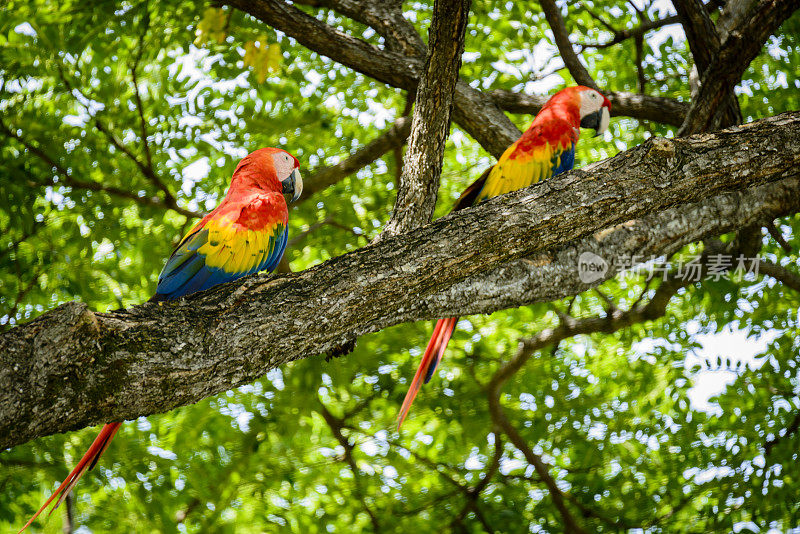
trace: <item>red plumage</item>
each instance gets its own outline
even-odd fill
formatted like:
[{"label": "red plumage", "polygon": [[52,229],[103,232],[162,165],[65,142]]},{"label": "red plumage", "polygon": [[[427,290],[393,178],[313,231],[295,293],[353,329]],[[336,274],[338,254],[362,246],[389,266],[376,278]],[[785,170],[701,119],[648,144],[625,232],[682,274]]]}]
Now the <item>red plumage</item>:
[{"label": "red plumage", "polygon": [[[577,143],[582,122],[586,118],[592,118],[588,127],[595,128],[599,132],[607,125],[610,109],[610,102],[598,92],[588,87],[579,86],[563,89],[550,98],[537,115],[529,128],[501,156],[496,164],[484,172],[479,179],[466,189],[456,203],[453,210],[459,210],[495,196],[529,186],[538,181],[572,168],[574,160],[574,148]],[[455,317],[438,321],[400,410],[397,421],[397,429],[401,426],[422,384],[429,381],[442,357],[459,318]]]},{"label": "red plumage", "polygon": [[[218,207],[197,223],[183,239],[168,260],[160,276],[157,290],[151,301],[172,300],[260,270],[273,270],[277,265],[286,247],[288,228],[288,209],[283,194],[288,192],[298,198],[302,189],[302,180],[297,171],[299,160],[281,149],[264,148],[251,153],[238,164],[225,197]],[[58,498],[53,510],[60,505],[85,472],[93,468],[120,427],[122,422],[107,423],[85,454],[63,482],[20,531],[25,530],[54,499]]]}]

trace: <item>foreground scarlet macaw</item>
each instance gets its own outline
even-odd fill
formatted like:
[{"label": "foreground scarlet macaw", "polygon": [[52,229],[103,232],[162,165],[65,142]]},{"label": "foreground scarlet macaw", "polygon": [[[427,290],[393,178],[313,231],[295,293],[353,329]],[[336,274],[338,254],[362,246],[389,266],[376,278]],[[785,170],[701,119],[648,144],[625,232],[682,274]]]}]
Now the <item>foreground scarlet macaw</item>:
[{"label": "foreground scarlet macaw", "polygon": [[[611,103],[604,96],[594,89],[582,86],[567,87],[553,95],[542,108],[528,129],[501,156],[497,164],[485,171],[480,178],[466,189],[455,204],[453,210],[459,210],[479,203],[489,198],[526,187],[572,168],[574,163],[575,149],[581,127],[594,129],[598,135],[604,132],[609,124]],[[430,380],[442,356],[456,325],[458,317],[439,319],[436,324],[431,338],[398,415],[397,425],[399,429],[409,410],[412,403],[422,384]]]},{"label": "foreground scarlet macaw", "polygon": [[[234,172],[228,192],[220,204],[197,224],[181,241],[168,260],[160,275],[156,292],[151,301],[171,300],[263,270],[271,271],[276,268],[286,247],[288,230],[288,209],[283,194],[292,195],[292,201],[297,200],[302,192],[302,180],[298,169],[299,161],[287,152],[274,148],[262,148],[243,158]],[[85,472],[93,468],[121,425],[121,421],[105,425],[89,449],[65,480],[21,530],[25,530],[57,496],[56,509]]]}]

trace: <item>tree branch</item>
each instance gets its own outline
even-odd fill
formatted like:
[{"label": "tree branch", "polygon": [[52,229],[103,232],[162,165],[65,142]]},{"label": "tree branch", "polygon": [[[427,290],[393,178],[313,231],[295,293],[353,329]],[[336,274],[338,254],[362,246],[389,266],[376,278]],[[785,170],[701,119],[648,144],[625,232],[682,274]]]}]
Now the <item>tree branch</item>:
[{"label": "tree branch", "polygon": [[[654,20],[646,20],[634,28],[618,30],[609,24],[595,16],[592,17],[600,21],[614,36],[611,40],[601,43],[579,43],[582,50],[586,48],[606,48],[620,43],[630,38],[642,37],[652,30],[659,29],[668,25],[677,24],[681,22],[680,18],[677,14],[660,19]],[[724,3],[719,0],[712,0],[704,5],[705,10],[710,13],[715,11]],[[586,9],[585,4],[580,7]]]},{"label": "tree branch", "polygon": [[573,48],[570,40],[568,31],[561,13],[554,0],[540,0],[540,4],[542,9],[554,35],[555,41],[561,57],[572,76],[578,84],[600,90],[594,81],[589,73],[580,61]]},{"label": "tree branch", "polygon": [[548,465],[530,447],[505,414],[500,398],[503,385],[520,370],[535,353],[549,346],[557,347],[560,342],[576,335],[602,332],[612,333],[637,323],[655,320],[665,315],[667,306],[672,298],[684,287],[694,282],[691,278],[671,275],[661,283],[647,304],[634,303],[629,310],[622,311],[613,307],[605,317],[593,317],[577,320],[569,316],[562,316],[559,327],[544,330],[532,338],[521,340],[514,356],[494,374],[487,387],[489,406],[493,422],[523,454],[547,487],[569,531],[583,532],[565,505],[564,500],[568,499],[581,510],[584,515],[595,517],[618,528],[625,529],[634,528],[634,525],[625,525],[614,519],[598,513],[575,498],[561,491],[550,474]]},{"label": "tree branch", "polygon": [[701,74],[709,67],[719,50],[720,42],[716,29],[707,11],[700,0],[673,0],[673,5],[681,22],[695,62]]},{"label": "tree branch", "polygon": [[[493,423],[498,431],[506,435],[514,446],[522,452],[529,464],[533,466],[537,474],[544,483],[548,490],[555,506],[561,515],[564,522],[565,532],[582,534],[586,532],[578,523],[564,502],[564,495],[549,472],[549,466],[530,448],[514,426],[508,419],[500,403],[500,386],[502,382],[496,383],[496,378],[502,374],[504,367],[493,378],[488,391],[489,407]],[[518,359],[519,351],[514,360]]]},{"label": "tree branch", "polygon": [[781,436],[780,432],[776,432],[775,437],[766,441],[764,445],[765,455],[769,456],[774,448],[777,445],[787,438],[791,438],[800,428],[800,411],[797,411],[791,423],[786,427],[784,432]]},{"label": "tree branch", "polygon": [[769,221],[765,226],[769,234],[783,250],[789,254],[793,254],[793,249],[785,239],[773,221]]},{"label": "tree branch", "polygon": [[780,282],[785,286],[790,288],[800,293],[800,275],[797,274],[782,266],[764,259],[760,259],[758,263],[758,272],[771,277]]},{"label": "tree branch", "polygon": [[[568,268],[550,269],[562,257],[575,260],[568,248],[595,239],[609,245],[608,253],[630,223],[598,233],[604,229],[685,205],[693,218],[704,200],[713,203],[716,216],[691,220],[692,231],[679,231],[681,220],[646,232],[643,247],[652,251],[672,250],[681,240],[720,232],[719,220],[737,227],[752,223],[753,217],[769,220],[800,208],[800,112],[792,112],[737,128],[676,140],[654,139],[613,158],[445,217],[412,233],[393,236],[300,273],[274,277],[262,273],[176,302],[144,305],[111,313],[93,313],[82,303],[69,303],[0,336],[0,447],[8,447],[40,436],[102,422],[133,418],[188,404],[263,376],[268,370],[292,360],[326,352],[361,335],[407,321],[504,309],[511,296],[491,294],[501,285],[518,286],[528,302],[552,300],[554,291],[579,293],[592,286],[558,279]],[[516,279],[517,260],[545,251],[553,258],[536,269],[551,282],[537,290]],[[719,211],[721,199],[737,190],[748,202]],[[455,299],[444,296],[460,283],[463,292]],[[492,271],[505,270],[492,284],[484,283]],[[726,220],[744,213],[752,220]]]},{"label": "tree branch", "polygon": [[406,117],[399,117],[391,127],[378,137],[357,151],[350,157],[334,165],[317,169],[314,173],[304,180],[304,194],[300,202],[308,200],[315,194],[331,186],[362,168],[372,163],[394,148],[404,144],[411,130],[411,120]]},{"label": "tree branch", "polygon": [[404,160],[399,190],[391,217],[381,236],[407,232],[430,221],[436,204],[445,145],[449,133],[453,96],[459,73],[471,0],[435,0],[429,34],[429,52],[417,92],[408,147]]},{"label": "tree branch", "polygon": [[[609,228],[582,239],[576,240],[556,250],[541,252],[527,258],[509,263],[454,285],[447,290],[430,297],[431,302],[443,307],[454,298],[462,302],[460,314],[481,313],[486,303],[491,302],[504,308],[514,308],[535,302],[555,300],[574,295],[598,285],[619,273],[659,256],[669,256],[687,244],[768,220],[774,215],[800,212],[800,180],[791,179],[734,193],[727,193],[695,203],[675,207]],[[578,267],[582,254],[593,254],[607,263],[607,270],[590,283],[583,282]]]},{"label": "tree branch", "polygon": [[52,181],[52,185],[62,185],[77,189],[104,192],[114,196],[134,201],[140,204],[165,209],[170,209],[189,218],[201,218],[202,214],[181,207],[177,205],[172,206],[157,197],[140,196],[130,191],[96,182],[79,180],[73,177],[69,171],[48,154],[19,135],[11,129],[0,119],[0,132],[22,144],[27,150],[57,172],[61,179]]},{"label": "tree branch", "polygon": [[329,8],[345,16],[372,28],[384,38],[388,49],[414,57],[424,57],[427,52],[427,47],[413,26],[404,18],[401,0],[364,1],[354,0],[303,0],[293,2],[316,7],[324,7]]},{"label": "tree branch", "polygon": [[[119,150],[138,167],[145,178],[158,189],[164,193],[164,199],[163,203],[167,208],[187,216],[190,211],[180,208],[175,197],[156,173],[152,163],[148,145],[142,105],[139,93],[137,79],[135,71],[141,58],[144,35],[140,35],[139,51],[132,67],[132,74],[135,98],[137,102],[138,112],[141,122],[141,133],[147,160],[147,164],[143,163],[133,152],[121,143],[106,125],[102,123],[99,116],[92,113],[91,109],[84,103],[79,101],[85,111],[92,119],[97,129],[106,137],[107,141],[113,145]],[[79,88],[75,88],[67,76],[61,63],[57,60],[56,65],[61,80],[70,93],[77,91],[85,100],[92,100],[86,93]],[[149,24],[149,14],[145,20],[145,33]],[[192,217],[202,216],[198,214]]]},{"label": "tree branch", "polygon": [[158,176],[153,168],[140,160],[133,152],[121,143],[105,124],[104,125],[96,115],[94,121],[96,128],[106,137],[109,142],[119,150],[138,167],[143,175],[158,189],[164,193],[164,204],[175,211],[181,211],[174,196],[169,190],[162,180]]},{"label": "tree branch", "polygon": [[[389,85],[410,91],[415,91],[424,67],[424,59],[381,49],[323,23],[281,0],[225,0],[223,3],[243,11],[295,39],[299,43],[352,69]],[[486,150],[497,157],[522,134],[516,127],[483,93],[472,88],[465,81],[458,81],[454,101],[453,119]]]},{"label": "tree branch", "polygon": [[[144,41],[149,29],[150,18],[149,17],[148,7],[145,3],[144,7],[144,13],[142,21],[143,29],[139,35],[136,53],[131,68],[131,75],[134,91],[134,95],[136,102],[140,125],[140,134],[148,168],[153,170],[152,158],[149,145],[147,139],[147,130],[143,104],[139,90],[138,81],[137,70],[142,58],[144,50]],[[158,184],[167,195],[172,196],[169,191],[159,180]]]},{"label": "tree branch", "polygon": [[797,9],[797,2],[792,0],[761,0],[758,4],[743,21],[741,26],[732,29],[727,39],[723,44],[711,65],[703,72],[700,92],[694,100],[685,120],[678,133],[682,135],[703,131],[713,131],[722,120],[727,107],[720,104],[733,89],[752,60],[759,54],[770,35]]},{"label": "tree branch", "polygon": [[353,454],[355,447],[343,433],[344,420],[336,417],[330,412],[320,399],[320,412],[334,437],[342,447],[344,452],[344,459],[353,474],[354,491],[363,508],[369,517],[373,527],[373,531],[377,533],[381,531],[380,524],[376,515],[368,505],[363,489],[361,477],[361,472],[356,463]]},{"label": "tree branch", "polygon": [[[717,30],[701,0],[673,0],[672,2],[679,16],[693,56],[698,73],[704,75],[719,53],[721,43]],[[722,110],[720,112],[726,118],[711,129],[715,129],[720,125],[724,127],[739,124],[742,119],[738,101],[731,85],[727,91],[721,103]],[[711,130],[707,128],[699,128],[692,130],[682,130],[683,135]]]},{"label": "tree branch", "polygon": [[[647,120],[675,126],[681,126],[689,109],[689,105],[670,98],[626,92],[602,92],[608,97],[612,104],[611,116],[627,116],[642,120]],[[502,109],[514,113],[536,114],[548,99],[548,95],[529,95],[503,90],[494,90],[489,93],[489,97]]]}]

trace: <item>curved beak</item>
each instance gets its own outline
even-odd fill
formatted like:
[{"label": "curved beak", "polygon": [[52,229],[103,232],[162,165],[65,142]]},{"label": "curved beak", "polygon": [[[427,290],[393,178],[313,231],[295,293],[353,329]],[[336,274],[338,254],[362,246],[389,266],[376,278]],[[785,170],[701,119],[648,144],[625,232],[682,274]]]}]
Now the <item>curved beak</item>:
[{"label": "curved beak", "polygon": [[288,195],[292,195],[291,202],[295,202],[300,198],[303,188],[303,184],[299,169],[295,169],[290,175],[289,177],[282,181],[282,193]]},{"label": "curved beak", "polygon": [[604,106],[598,110],[585,116],[581,121],[580,126],[584,128],[594,129],[596,132],[595,136],[600,135],[606,131],[610,121],[610,112],[608,107]]}]

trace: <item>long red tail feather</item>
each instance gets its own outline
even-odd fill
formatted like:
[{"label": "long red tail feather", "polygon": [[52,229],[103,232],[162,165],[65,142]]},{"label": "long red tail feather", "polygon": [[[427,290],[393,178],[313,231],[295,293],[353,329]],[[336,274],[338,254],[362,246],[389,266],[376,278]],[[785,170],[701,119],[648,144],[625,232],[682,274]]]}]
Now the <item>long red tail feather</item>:
[{"label": "long red tail feather", "polygon": [[397,429],[399,430],[410,409],[413,402],[422,384],[428,382],[431,378],[443,355],[447,345],[458,321],[458,317],[452,318],[441,319],[437,322],[430,340],[401,407],[397,420]]},{"label": "long red tail feather", "polygon": [[86,471],[92,469],[96,464],[99,458],[107,448],[109,444],[121,425],[121,422],[106,424],[102,429],[99,434],[90,447],[75,467],[62,483],[40,508],[22,528],[18,534],[27,529],[32,523],[48,506],[52,501],[58,497],[57,502],[50,512],[58,508]]}]

